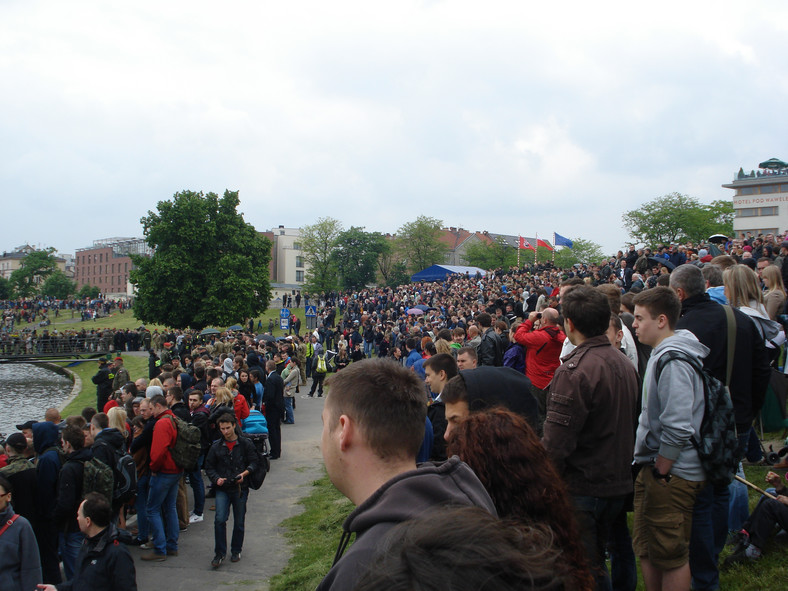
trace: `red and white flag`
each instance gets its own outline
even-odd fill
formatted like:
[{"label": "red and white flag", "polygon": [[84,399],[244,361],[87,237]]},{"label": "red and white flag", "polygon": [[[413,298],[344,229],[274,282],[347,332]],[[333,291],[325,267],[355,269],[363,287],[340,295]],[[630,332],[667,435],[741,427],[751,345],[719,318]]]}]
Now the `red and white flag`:
[{"label": "red and white flag", "polygon": [[521,236],[519,238],[519,249],[534,250],[536,250],[535,249],[526,238],[525,238]]}]

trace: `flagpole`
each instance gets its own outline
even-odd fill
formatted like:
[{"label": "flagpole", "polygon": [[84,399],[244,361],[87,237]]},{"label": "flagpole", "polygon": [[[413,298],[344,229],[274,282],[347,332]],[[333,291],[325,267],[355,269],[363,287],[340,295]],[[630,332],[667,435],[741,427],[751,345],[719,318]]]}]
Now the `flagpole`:
[{"label": "flagpole", "polygon": [[534,247],[535,256],[534,257],[534,266],[535,268],[538,264],[538,240],[539,242],[538,235],[538,231],[536,234],[536,244]]},{"label": "flagpole", "polygon": [[554,267],[555,258],[556,240],[556,235],[554,231],[553,236],[553,242],[552,259],[552,263]]},{"label": "flagpole", "polygon": [[518,235],[517,256],[517,263],[518,271],[520,268],[520,259],[521,241],[522,237]]}]

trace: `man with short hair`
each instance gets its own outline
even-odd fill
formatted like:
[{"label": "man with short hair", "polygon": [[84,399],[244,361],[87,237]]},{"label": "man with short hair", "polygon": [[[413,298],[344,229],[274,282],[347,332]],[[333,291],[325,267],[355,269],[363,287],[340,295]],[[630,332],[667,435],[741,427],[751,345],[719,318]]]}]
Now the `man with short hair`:
[{"label": "man with short hair", "polygon": [[631,467],[638,388],[638,377],[632,364],[611,346],[606,333],[610,323],[610,305],[605,295],[591,287],[582,286],[571,289],[562,299],[565,332],[575,347],[556,370],[549,387],[543,443],[557,470],[566,483],[578,518],[581,538],[599,590],[610,586],[605,565],[605,550],[613,521],[623,508],[627,497],[632,491]]},{"label": "man with short hair", "polygon": [[225,558],[227,549],[226,528],[230,507],[233,511],[234,524],[231,541],[231,563],[240,561],[244,537],[244,527],[247,501],[249,492],[248,476],[257,469],[258,456],[251,440],[245,437],[239,437],[236,416],[229,411],[217,419],[217,423],[223,438],[215,442],[208,451],[205,463],[206,474],[216,488],[216,509],[214,526],[215,540],[215,556],[211,563],[213,568],[218,568]]},{"label": "man with short hair", "polygon": [[3,530],[0,540],[0,588],[4,591],[33,591],[42,581],[42,574],[37,543],[31,524],[23,515],[15,513],[15,509],[11,506],[12,496],[16,490],[6,477],[0,473],[0,525]]},{"label": "man with short hair", "polygon": [[187,474],[192,488],[194,500],[194,510],[190,513],[189,524],[202,522],[205,500],[205,492],[201,469],[204,463],[205,457],[210,446],[210,438],[208,430],[208,424],[209,412],[203,403],[201,390],[191,389],[188,394],[190,417],[189,422],[200,430],[201,436],[201,454],[198,459],[195,470]]},{"label": "man with short hair", "polygon": [[468,346],[462,347],[457,351],[457,358],[458,370],[464,370],[475,369],[478,364],[476,349],[473,347]]},{"label": "man with short hair", "polygon": [[111,508],[107,499],[99,493],[90,492],[79,505],[76,518],[80,530],[85,538],[76,560],[76,569],[72,578],[66,583],[55,585],[40,585],[41,591],[67,591],[87,589],[94,591],[137,591],[136,574],[133,560],[125,544],[119,543],[117,528],[113,525]]},{"label": "man with short hair", "polygon": [[[150,455],[151,475],[147,508],[147,518],[153,539],[153,551],[141,556],[141,560],[164,562],[168,556],[178,556],[179,523],[176,507],[176,500],[179,481],[183,471],[174,462],[170,449],[176,445],[177,429],[175,425],[175,417],[167,405],[165,398],[159,394],[150,399],[156,421],[154,427]],[[166,519],[166,535],[164,521]]]},{"label": "man with short hair", "polygon": [[439,353],[424,361],[425,381],[429,389],[435,397],[429,404],[427,414],[433,428],[433,442],[430,461],[443,461],[447,459],[444,435],[446,428],[446,418],[445,405],[440,396],[448,380],[456,376],[458,372],[457,363],[450,354]]},{"label": "man with short hair", "polygon": [[113,377],[110,367],[106,358],[103,357],[98,360],[98,371],[91,379],[97,388],[97,408],[102,410],[108,401],[110,396],[113,391]]},{"label": "man with short hair", "polygon": [[634,459],[641,468],[635,483],[633,545],[639,559],[647,591],[689,589],[691,580],[689,557],[693,507],[698,494],[704,486],[705,475],[697,450],[690,439],[699,432],[705,409],[704,385],[701,375],[685,359],[660,360],[663,356],[675,351],[695,359],[699,365],[710,351],[689,330],[676,330],[681,310],[681,301],[670,288],[660,286],[643,291],[635,297],[635,320],[633,324],[640,341],[654,348],[647,367],[643,389],[642,407],[637,428]]},{"label": "man with short hair", "polygon": [[[352,588],[386,534],[396,525],[445,504],[479,506],[495,515],[495,509],[487,492],[468,466],[455,457],[441,464],[426,463],[416,467],[415,458],[425,436],[426,400],[423,385],[412,371],[384,359],[368,359],[351,365],[329,378],[330,392],[322,412],[323,427],[321,449],[331,483],[357,507],[344,522],[342,539],[333,566],[318,587],[320,591]],[[352,547],[345,552],[350,536],[355,533],[356,537]]]},{"label": "man with short hair", "polygon": [[503,342],[492,326],[492,318],[489,313],[483,312],[476,317],[483,334],[477,350],[478,360],[479,366],[490,366],[501,367],[503,364]]},{"label": "man with short hair", "polygon": [[124,366],[122,357],[119,356],[115,358],[112,370],[112,391],[116,392],[131,379],[128,372]]},{"label": "man with short hair", "polygon": [[267,360],[266,365],[267,376],[264,387],[263,402],[265,405],[265,413],[267,425],[269,431],[270,457],[271,460],[279,459],[281,452],[281,422],[285,411],[284,400],[284,383],[281,377],[276,371],[276,362],[272,360]]},{"label": "man with short hair", "polygon": [[[687,329],[710,351],[703,361],[703,366],[723,384],[727,380],[728,323],[725,308],[711,299],[705,290],[705,283],[702,271],[694,265],[682,265],[670,274],[670,284],[681,303],[681,316],[676,325],[677,329]],[[752,320],[744,312],[732,307],[735,324],[734,352],[729,389],[734,408],[737,431],[739,435],[741,457],[746,447],[749,431],[763,404],[771,373],[764,341]],[[708,483],[697,497],[693,515],[692,538],[690,546],[690,561],[693,588],[699,591],[710,591],[719,588],[718,558],[727,538],[729,527],[729,487],[725,485],[715,486]],[[734,523],[733,529],[740,525]]]}]

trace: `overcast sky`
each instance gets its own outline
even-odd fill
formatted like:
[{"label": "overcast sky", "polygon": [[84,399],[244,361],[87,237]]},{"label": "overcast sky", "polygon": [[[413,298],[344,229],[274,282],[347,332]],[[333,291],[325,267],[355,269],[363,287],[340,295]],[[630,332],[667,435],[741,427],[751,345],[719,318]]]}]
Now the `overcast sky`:
[{"label": "overcast sky", "polygon": [[771,156],[786,159],[788,71],[784,65],[788,8],[785,2],[501,2],[427,1],[153,2],[3,0],[0,4],[0,183],[4,224],[0,251],[25,243],[53,246],[65,254],[109,236],[142,236],[139,218],[179,190],[240,191],[242,213],[259,230],[306,225],[325,215],[374,231],[391,232],[424,213],[465,229],[551,238],[552,232],[591,239],[611,252],[628,242],[620,214],[674,190],[708,201],[732,198],[732,191],[721,188],[742,165],[747,171]]}]

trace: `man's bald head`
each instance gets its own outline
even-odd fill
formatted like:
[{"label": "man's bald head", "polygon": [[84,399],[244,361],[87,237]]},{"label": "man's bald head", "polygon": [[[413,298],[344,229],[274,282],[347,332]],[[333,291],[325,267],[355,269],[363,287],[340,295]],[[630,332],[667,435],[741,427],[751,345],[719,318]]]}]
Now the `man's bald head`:
[{"label": "man's bald head", "polygon": [[558,318],[558,312],[553,308],[547,308],[542,311],[542,315],[541,319],[542,321],[542,325],[553,325],[557,324]]}]

